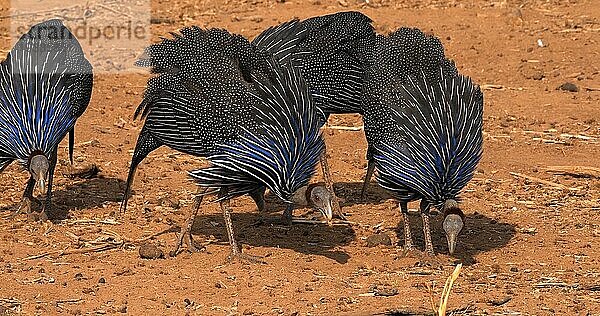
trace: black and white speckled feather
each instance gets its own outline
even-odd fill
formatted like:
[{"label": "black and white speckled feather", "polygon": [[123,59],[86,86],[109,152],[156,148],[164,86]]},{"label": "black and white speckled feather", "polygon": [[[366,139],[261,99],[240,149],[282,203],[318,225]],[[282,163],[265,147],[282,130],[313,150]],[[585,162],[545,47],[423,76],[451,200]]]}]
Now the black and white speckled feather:
[{"label": "black and white speckled feather", "polygon": [[[454,62],[445,57],[443,45],[437,37],[427,35],[415,28],[402,28],[388,35],[377,35],[374,48],[365,60],[367,67],[362,102],[364,112],[365,134],[372,151],[372,146],[381,141],[396,141],[398,136],[397,124],[390,116],[389,105],[398,104],[402,101],[403,96],[398,93],[402,87],[411,77],[415,78],[424,75],[427,81],[431,83],[439,82],[441,77],[450,78],[458,74]],[[374,153],[368,152],[368,158]]]},{"label": "black and white speckled feather", "polygon": [[[299,126],[292,126],[308,133],[308,125],[316,114],[314,107],[309,107],[314,113],[305,113],[304,109],[313,104],[308,95],[308,91],[296,72],[287,72],[279,68],[270,53],[258,49],[242,36],[233,34],[221,29],[202,29],[198,27],[190,27],[173,36],[149,47],[144,58],[139,61],[138,65],[150,67],[157,76],[150,79],[142,102],[134,114],[146,119],[137,143],[127,183],[126,196],[136,167],[147,154],[163,145],[195,156],[210,157],[215,166],[197,174],[209,173],[200,184],[213,188],[230,185],[241,187],[270,185],[273,191],[285,196],[288,189],[304,183],[304,178],[296,176],[295,172],[312,174],[314,165],[310,167],[312,156],[299,150],[294,143],[278,143],[281,139],[289,141],[291,136],[282,129],[271,131],[274,124],[285,124],[282,120],[296,111],[311,116]],[[283,158],[296,160],[296,169],[266,170],[272,177],[257,173],[233,174],[225,166],[232,161],[241,162],[249,150],[264,150],[258,145],[265,145],[264,151],[279,149]],[[318,148],[314,143],[319,141],[319,137],[312,139],[304,138],[306,148]],[[281,165],[268,165],[279,162],[278,157],[270,157],[276,159],[258,167],[275,168]],[[126,209],[126,198],[121,209]],[[318,127],[312,131],[318,135]],[[274,149],[267,146],[277,144]]]},{"label": "black and white speckled feather", "polygon": [[149,80],[145,95],[135,114],[145,118],[145,129],[163,144],[180,151],[199,156],[204,156],[217,153],[214,144],[234,139],[238,136],[242,128],[255,129],[256,123],[253,117],[252,104],[257,101],[247,97],[252,91],[252,73],[259,72],[270,77],[270,70],[265,60],[267,55],[258,51],[244,38],[221,29],[210,29],[206,30],[196,27],[184,29],[172,39],[166,39],[149,47],[147,51],[148,58],[140,60],[137,65],[152,66],[152,72],[160,74]]},{"label": "black and white speckled feather", "polygon": [[482,130],[483,96],[479,87],[474,85],[469,78],[462,76],[441,77],[442,82],[430,83],[424,74],[417,79],[409,78],[407,83],[400,88],[401,102],[396,104],[390,104],[390,115],[399,129],[398,140],[375,143],[375,157],[378,174],[377,178],[380,185],[394,193],[399,199],[408,201],[423,198],[440,210],[444,202],[450,199],[456,199],[459,193],[472,177],[482,154]]},{"label": "black and white speckled feather", "polygon": [[238,140],[219,145],[221,153],[208,157],[214,167],[197,170],[190,173],[198,185],[209,187],[228,187],[228,194],[221,197],[222,200],[249,193],[258,187],[266,185],[271,191],[283,200],[289,202],[292,195],[301,187],[307,185],[313,174],[324,146],[319,130],[319,117],[305,83],[296,67],[279,67],[274,62],[270,62],[275,72],[274,78],[253,76],[257,92],[252,94],[260,103],[255,103],[253,109],[260,127],[256,132],[245,128]]},{"label": "black and white speckled feather", "polygon": [[[288,54],[281,54],[278,50],[281,46],[271,44],[276,43],[281,39],[294,35],[293,30],[306,33],[304,38],[296,42],[296,50],[301,54],[294,55],[318,108],[327,115],[322,120],[323,124],[330,113],[361,113],[361,94],[365,71],[364,62],[364,57],[372,47],[375,35],[370,18],[359,12],[341,12],[333,14],[312,18],[302,21],[294,20],[266,30],[255,39],[253,43],[273,53],[275,57],[282,56],[289,58]],[[289,46],[285,46],[286,52],[290,50]]]}]

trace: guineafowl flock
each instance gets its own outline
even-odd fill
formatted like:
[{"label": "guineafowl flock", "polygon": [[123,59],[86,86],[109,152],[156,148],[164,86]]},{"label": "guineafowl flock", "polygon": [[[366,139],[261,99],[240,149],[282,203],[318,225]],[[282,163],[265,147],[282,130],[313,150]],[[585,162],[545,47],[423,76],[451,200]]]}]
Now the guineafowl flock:
[{"label": "guineafowl flock", "polygon": [[[125,213],[137,166],[152,152],[163,145],[190,155],[208,159],[210,167],[188,171],[198,190],[195,204],[183,226],[172,255],[177,254],[184,243],[190,251],[195,250],[190,230],[205,195],[215,194],[223,214],[232,258],[261,262],[260,258],[242,252],[236,239],[229,200],[248,194],[260,210],[266,208],[264,197],[266,189],[287,204],[281,224],[291,225],[294,207],[310,207],[320,212],[330,225],[336,216],[344,218],[335,193],[321,130],[331,114],[356,113],[362,115],[367,142],[367,168],[362,193],[363,197],[374,172],[378,183],[397,200],[404,227],[404,248],[414,249],[408,217],[408,202],[420,200],[426,255],[434,255],[430,226],[431,209],[436,209],[442,216],[449,254],[456,252],[458,235],[467,223],[459,205],[461,191],[471,179],[482,154],[482,130],[483,96],[479,87],[459,73],[454,62],[446,57],[440,40],[417,29],[401,28],[388,35],[376,34],[370,18],[359,12],[342,12],[303,20],[296,19],[268,28],[251,41],[242,36],[217,28],[187,27],[149,47],[135,65],[149,69],[152,74],[142,99],[133,116],[144,121],[132,158],[120,211]],[[77,40],[59,20],[50,20],[33,26],[15,45],[0,66],[0,172],[15,159],[30,173],[20,209],[38,219],[52,218],[51,195],[59,142],[69,133],[69,152],[72,163],[74,127],[90,101],[93,82],[92,68]],[[69,38],[53,39],[48,30],[59,29]],[[325,181],[311,181],[319,164]],[[36,187],[45,200],[34,210]]]}]

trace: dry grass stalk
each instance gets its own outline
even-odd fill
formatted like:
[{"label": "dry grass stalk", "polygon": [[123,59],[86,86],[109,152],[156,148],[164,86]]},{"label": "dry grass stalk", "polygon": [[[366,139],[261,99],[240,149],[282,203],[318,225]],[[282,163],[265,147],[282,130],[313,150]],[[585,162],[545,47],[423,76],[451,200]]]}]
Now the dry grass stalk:
[{"label": "dry grass stalk", "polygon": [[440,298],[440,304],[438,308],[438,316],[444,316],[446,315],[448,299],[452,288],[454,283],[457,279],[460,273],[462,266],[462,264],[458,264],[455,268],[453,272],[448,278],[445,285]]}]

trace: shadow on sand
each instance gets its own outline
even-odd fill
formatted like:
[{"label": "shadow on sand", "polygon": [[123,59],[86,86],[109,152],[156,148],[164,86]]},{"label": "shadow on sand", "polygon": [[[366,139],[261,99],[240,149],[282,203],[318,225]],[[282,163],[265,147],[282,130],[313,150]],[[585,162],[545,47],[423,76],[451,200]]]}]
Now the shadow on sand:
[{"label": "shadow on sand", "polygon": [[[465,264],[469,265],[475,263],[475,256],[480,253],[504,247],[516,234],[515,226],[507,223],[503,223],[478,213],[466,214],[465,226],[459,238],[459,243],[454,256],[459,259]],[[361,201],[360,194],[362,187],[362,182],[335,183],[336,193],[343,201],[342,207],[350,207],[356,204],[377,204],[384,200],[392,197],[387,191],[378,186],[376,182],[371,182],[367,189],[366,199]],[[443,216],[436,216],[431,219],[432,239],[436,253],[448,254],[447,241],[442,226]],[[415,245],[419,250],[424,248],[422,225],[419,213],[413,213],[411,217],[411,230]],[[398,225],[395,230],[402,247],[404,242],[402,216],[398,216]]]},{"label": "shadow on sand", "polygon": [[[295,224],[290,226],[279,223],[280,214],[269,215],[256,213],[232,213],[232,219],[237,241],[242,244],[257,247],[280,248],[290,249],[300,253],[324,256],[339,263],[346,263],[350,257],[346,252],[336,249],[337,247],[347,245],[354,240],[356,236],[351,226],[332,226],[313,224]],[[214,214],[205,214],[197,216],[192,227],[192,235],[213,236],[226,245],[228,240],[222,214]]]},{"label": "shadow on sand", "polygon": [[[68,218],[69,212],[78,209],[85,209],[98,207],[107,202],[121,202],[125,181],[116,178],[98,177],[97,178],[80,180],[73,180],[62,189],[53,190],[52,203],[50,216],[53,221],[60,221]],[[0,209],[0,211],[15,211],[20,207],[20,202]],[[34,210],[38,211],[41,207],[34,205]]]}]

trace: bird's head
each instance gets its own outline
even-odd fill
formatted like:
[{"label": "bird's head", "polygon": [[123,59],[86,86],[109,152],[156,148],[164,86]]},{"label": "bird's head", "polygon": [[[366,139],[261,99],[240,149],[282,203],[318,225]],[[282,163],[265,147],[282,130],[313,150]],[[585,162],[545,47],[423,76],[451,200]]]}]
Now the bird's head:
[{"label": "bird's head", "polygon": [[310,192],[310,203],[315,209],[319,210],[326,220],[329,225],[332,223],[333,211],[332,205],[333,197],[324,185],[314,186]]},{"label": "bird's head", "polygon": [[464,225],[464,215],[458,205],[457,200],[449,199],[444,203],[443,208],[444,219],[443,224],[443,228],[445,232],[449,249],[449,253],[452,255],[455,251],[457,242],[457,238],[461,231]]},{"label": "bird's head", "polygon": [[44,196],[47,192],[47,182],[49,171],[49,161],[47,157],[43,154],[35,154],[30,158],[29,163],[28,170],[37,185],[39,192]]},{"label": "bird's head", "polygon": [[332,221],[333,213],[333,209],[332,205],[333,197],[331,193],[327,189],[324,185],[320,184],[312,184],[308,186],[304,186],[295,192],[291,199],[293,203],[300,205],[309,206],[320,211],[325,218],[328,224],[331,225]]}]

